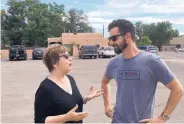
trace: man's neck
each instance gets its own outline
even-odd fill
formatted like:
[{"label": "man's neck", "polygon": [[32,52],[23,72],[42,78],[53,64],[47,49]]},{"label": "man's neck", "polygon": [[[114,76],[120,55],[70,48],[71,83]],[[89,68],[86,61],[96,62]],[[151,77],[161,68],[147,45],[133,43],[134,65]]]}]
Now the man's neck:
[{"label": "man's neck", "polygon": [[132,45],[128,45],[127,47],[123,52],[123,57],[126,59],[130,59],[134,57],[138,54],[139,54],[140,50],[136,47],[136,44],[130,44]]}]

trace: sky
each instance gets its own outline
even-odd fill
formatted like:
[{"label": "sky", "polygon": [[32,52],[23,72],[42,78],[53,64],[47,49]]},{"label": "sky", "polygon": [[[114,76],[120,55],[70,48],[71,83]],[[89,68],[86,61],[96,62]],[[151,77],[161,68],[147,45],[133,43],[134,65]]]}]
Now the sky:
[{"label": "sky", "polygon": [[[181,35],[183,35],[184,33],[184,0],[128,0],[96,0],[41,0],[41,2],[50,3],[55,2],[58,4],[64,4],[66,12],[71,8],[82,9],[86,15],[88,15],[91,25],[95,28],[96,32],[102,33],[103,31],[103,26],[104,24],[105,32],[105,36],[109,36],[108,35],[107,27],[110,22],[115,19],[127,19],[133,22],[134,23],[138,21],[142,21],[143,23],[148,24],[154,22],[169,21],[174,25],[172,25],[174,29],[178,29]],[[1,0],[1,8],[6,8],[5,4],[8,0]]]}]

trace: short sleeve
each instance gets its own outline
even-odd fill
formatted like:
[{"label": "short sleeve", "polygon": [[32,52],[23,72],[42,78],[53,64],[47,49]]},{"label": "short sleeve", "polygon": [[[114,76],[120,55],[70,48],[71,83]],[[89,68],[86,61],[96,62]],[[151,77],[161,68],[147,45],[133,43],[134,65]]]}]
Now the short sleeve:
[{"label": "short sleeve", "polygon": [[35,113],[35,123],[45,123],[45,119],[46,119],[50,112],[50,108],[51,102],[48,96],[48,91],[42,86],[40,86],[37,91],[35,97],[34,107]]},{"label": "short sleeve", "polygon": [[174,78],[175,76],[172,72],[168,67],[164,61],[159,57],[156,57],[154,60],[153,68],[154,70],[154,76],[155,76],[157,81],[159,81],[163,84],[166,85],[171,82]]},{"label": "short sleeve", "polygon": [[107,66],[106,69],[105,73],[106,79],[107,77],[110,81],[113,77],[112,72],[112,61],[110,61]]}]

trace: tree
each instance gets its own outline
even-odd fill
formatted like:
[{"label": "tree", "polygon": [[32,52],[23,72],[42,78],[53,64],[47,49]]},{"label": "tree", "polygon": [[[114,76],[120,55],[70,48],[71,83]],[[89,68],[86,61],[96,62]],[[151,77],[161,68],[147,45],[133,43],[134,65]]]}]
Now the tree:
[{"label": "tree", "polygon": [[177,29],[173,29],[172,31],[173,37],[178,37],[179,35],[179,31]]},{"label": "tree", "polygon": [[66,17],[67,28],[73,33],[82,32],[94,32],[94,31],[88,20],[88,16],[84,14],[84,12],[82,10],[72,9],[68,11],[68,15]]},{"label": "tree", "polygon": [[152,44],[157,46],[160,49],[162,45],[166,44],[170,43],[169,42],[172,38],[173,37],[178,36],[179,34],[178,30],[174,30],[171,23],[167,21],[163,21],[165,22],[152,23],[150,24],[143,24],[140,22],[138,22],[134,25],[136,25],[137,32],[136,30],[137,35],[139,35],[139,37],[146,36],[148,36],[152,42]]},{"label": "tree", "polygon": [[22,38],[24,34],[24,30],[23,30],[26,24],[25,25],[24,14],[24,10],[25,6],[19,2],[17,2],[14,0],[9,0],[7,3],[7,4],[9,7],[10,8],[6,11],[4,11],[4,16],[2,20],[3,26],[2,24],[3,36],[4,37],[1,39],[6,40],[3,38],[7,37],[8,37],[9,43],[14,44],[20,44],[22,40]]},{"label": "tree", "polygon": [[9,39],[7,30],[5,29],[5,25],[7,22],[6,17],[7,19],[7,15],[5,10],[3,10],[5,9],[1,10],[1,26],[2,24],[1,28],[2,26],[1,33],[1,42],[2,40],[1,45],[4,46],[8,44],[10,44],[10,39]]},{"label": "tree", "polygon": [[[159,49],[160,49],[162,45],[168,44],[171,39],[172,39],[173,35],[172,30],[173,30],[172,28],[172,24],[170,22],[166,21],[164,22],[158,22],[157,25],[156,32],[154,34],[154,38],[155,36],[153,43],[155,45],[159,47]],[[150,38],[151,40],[151,37]]]},{"label": "tree", "polygon": [[70,10],[68,15],[65,13],[64,6],[63,4],[59,5],[55,3],[51,3],[47,4],[46,3],[42,3],[41,4],[39,0],[8,0],[7,4],[9,7],[7,11],[3,10],[1,10],[2,27],[1,31],[2,35],[2,41],[3,45],[2,46],[6,44],[10,45],[11,44],[23,44],[27,46],[46,46],[47,44],[47,38],[50,37],[59,37],[64,32],[72,31],[73,33],[78,32],[93,32],[93,28],[91,27],[87,17],[83,12],[82,10],[78,10],[74,9]]},{"label": "tree", "polygon": [[143,35],[143,26],[142,22],[138,21],[140,22],[136,22],[135,25],[136,31],[136,35],[137,35],[139,40],[138,40],[139,42]]},{"label": "tree", "polygon": [[52,37],[57,37],[61,36],[61,33],[64,33],[66,28],[66,24],[64,20],[65,16],[66,16],[64,8],[64,7],[63,3],[62,5],[59,5],[54,2],[53,4],[49,3],[51,4],[48,4],[49,11],[51,14],[49,18],[50,18],[50,21],[52,29],[55,29],[51,31],[51,34],[54,36]]},{"label": "tree", "polygon": [[51,34],[52,29],[49,17],[50,17],[50,11],[49,13],[47,4],[37,3],[32,3],[34,4],[30,4],[26,5],[28,6],[26,10],[26,27],[24,31],[25,31],[25,38],[23,42],[27,45],[25,46],[34,46],[34,45],[38,46],[42,46],[46,45],[47,41],[47,38],[52,35]]},{"label": "tree", "polygon": [[150,37],[147,36],[142,36],[141,38],[137,43],[138,46],[149,45],[153,42],[148,38]]}]

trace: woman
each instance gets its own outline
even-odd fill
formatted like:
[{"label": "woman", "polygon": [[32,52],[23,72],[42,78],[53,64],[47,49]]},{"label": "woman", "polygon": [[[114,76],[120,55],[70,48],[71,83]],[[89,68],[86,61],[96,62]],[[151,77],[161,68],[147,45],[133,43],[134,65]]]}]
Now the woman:
[{"label": "woman", "polygon": [[65,48],[60,45],[58,45],[54,44],[54,45],[49,46],[46,50],[44,54],[43,61],[50,73],[50,75],[43,80],[40,85],[35,95],[35,101],[34,105],[35,111],[35,123],[82,123],[82,120],[88,116],[88,112],[83,112],[83,104],[87,103],[90,100],[101,95],[103,91],[101,90],[97,91],[93,91],[93,88],[90,88],[90,93],[87,97],[83,98],[80,93],[73,77],[69,75],[67,75],[68,73],[71,69],[72,64],[72,60],[68,53],[66,52]]}]

